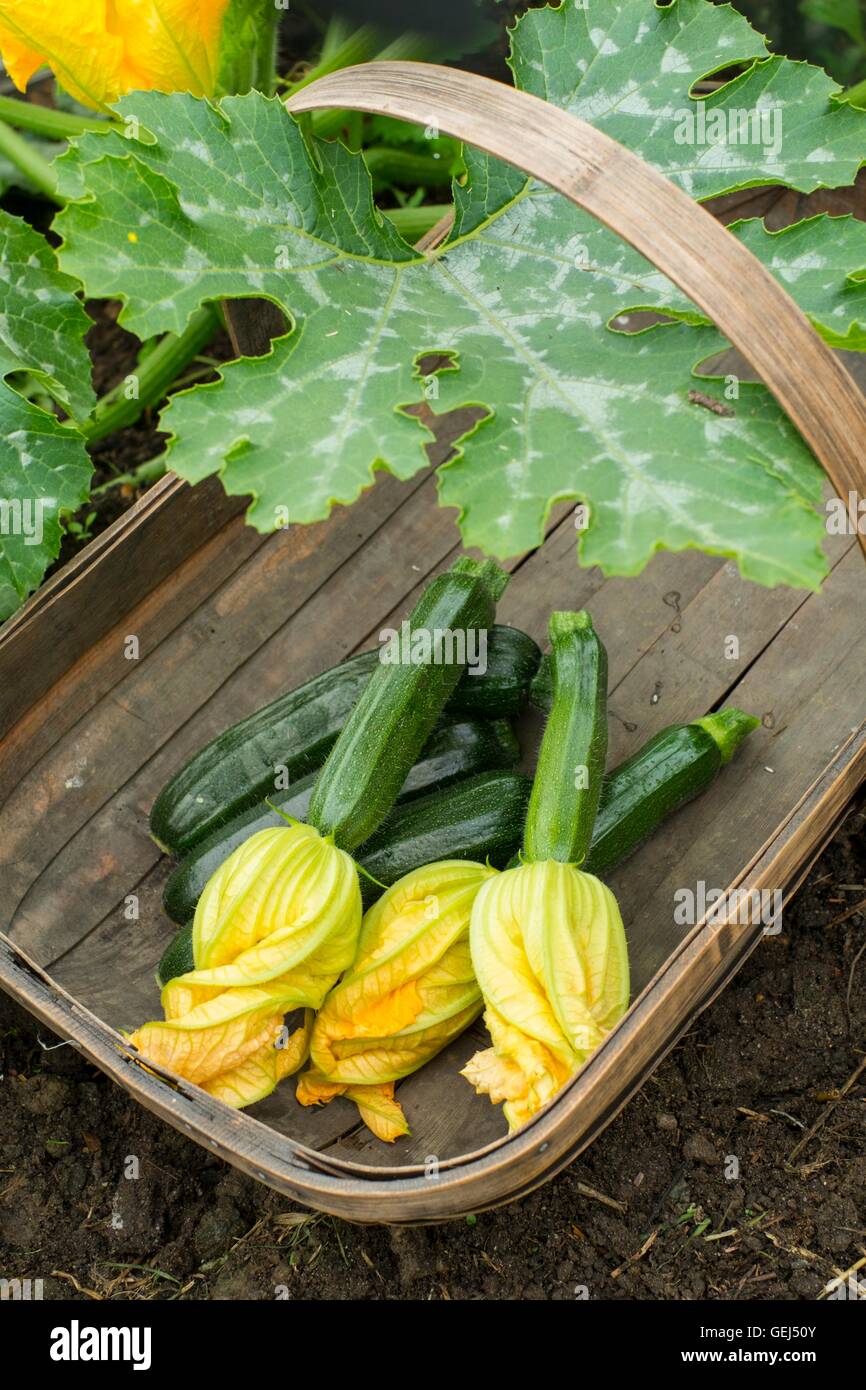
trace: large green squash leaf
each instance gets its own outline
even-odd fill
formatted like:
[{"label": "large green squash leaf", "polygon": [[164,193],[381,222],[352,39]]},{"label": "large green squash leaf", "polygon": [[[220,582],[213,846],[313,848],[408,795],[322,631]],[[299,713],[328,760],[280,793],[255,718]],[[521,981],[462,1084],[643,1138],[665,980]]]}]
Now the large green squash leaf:
[{"label": "large green squash leaf", "polygon": [[76,283],[57,269],[54,254],[46,241],[21,220],[0,211],[0,483],[0,621],[10,615],[40,582],[48,564],[59,552],[61,536],[60,514],[85,502],[92,470],[81,433],[26,399],[8,383],[15,373],[25,373],[73,417],[84,418],[93,405],[89,356],[82,340],[91,322],[75,296]]},{"label": "large green squash leaf", "polygon": [[[403,408],[425,394],[436,412],[480,404],[489,412],[441,474],[441,501],[458,509],[464,540],[502,558],[539,544],[551,505],[568,497],[587,504],[589,525],[579,536],[580,560],[619,574],[636,574],[656,549],[696,546],[735,558],[743,574],[761,582],[817,586],[823,573],[820,469],[763,386],[696,382],[694,372],[721,344],[717,333],[646,261],[564,199],[469,151],[469,186],[459,189],[456,231],[441,251],[422,258],[377,214],[364,164],[338,145],[309,144],[278,103],[255,96],[225,99],[218,107],[180,95],[145,94],[123,101],[122,112],[144,138],[88,135],[60,161],[63,190],[75,201],[57,218],[62,264],[95,295],[125,293],[124,323],[143,337],[181,328],[202,301],[259,293],[282,305],[294,327],[267,358],[227,366],[222,381],[176,396],[165,419],[174,436],[170,463],[191,482],[218,471],[229,493],[253,495],[248,519],[260,529],[323,518],[334,502],[351,502],[383,466],[405,478],[424,465],[423,434]],[[515,30],[513,65],[517,82],[590,120],[649,159],[698,199],[750,184],[780,182],[804,190],[850,183],[866,154],[866,116],[835,100],[838,89],[817,69],[766,56],[764,43],[734,11],[693,0],[659,8],[650,0],[565,0],[561,8],[530,11]],[[804,235],[823,260],[819,272],[793,274],[802,259],[799,239],[745,226],[739,231],[835,341],[863,345],[841,305],[859,292],[848,279],[864,265],[855,235],[840,245],[832,221],[819,218]],[[656,306],[680,320],[628,336],[613,322],[628,308]],[[696,80],[738,61],[746,70],[701,104],[690,95]],[[419,365],[428,353],[444,353],[450,367],[422,385]]]}]

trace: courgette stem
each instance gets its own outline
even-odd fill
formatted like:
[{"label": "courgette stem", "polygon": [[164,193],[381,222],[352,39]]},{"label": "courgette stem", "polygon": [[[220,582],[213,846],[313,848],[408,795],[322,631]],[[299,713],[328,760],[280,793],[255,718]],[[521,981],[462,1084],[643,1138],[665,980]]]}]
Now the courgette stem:
[{"label": "courgette stem", "polygon": [[365,162],[377,188],[394,183],[404,186],[438,187],[450,184],[453,175],[452,162],[446,158],[419,154],[412,150],[398,149],[386,146],[367,146],[363,151]]},{"label": "courgette stem", "polygon": [[22,136],[4,121],[0,120],[0,152],[25,175],[38,191],[59,206],[63,206],[65,200],[58,194],[56,176],[52,165],[29,140]]},{"label": "courgette stem", "polygon": [[419,206],[385,209],[380,209],[382,215],[392,222],[404,239],[413,245],[440,223],[447,214],[453,212],[453,204],[424,204]]},{"label": "courgette stem", "polygon": [[26,130],[52,140],[69,140],[91,131],[105,131],[113,128],[123,130],[118,122],[99,117],[88,118],[41,106],[24,98],[0,96],[0,118],[10,126]]},{"label": "courgette stem", "polygon": [[691,722],[703,729],[713,738],[719,749],[723,766],[729,763],[738,749],[751,732],[761,724],[760,719],[735,708],[730,708]]},{"label": "courgette stem", "polygon": [[[167,333],[144,359],[132,376],[136,377],[136,393],[130,400],[126,395],[126,383],[130,377],[100,399],[84,429],[86,440],[92,444],[136,422],[147,407],[160,402],[185,367],[194,359],[211,340],[219,327],[220,320],[214,306],[206,305],[194,312],[182,334]],[[161,472],[166,468],[164,457]]]}]

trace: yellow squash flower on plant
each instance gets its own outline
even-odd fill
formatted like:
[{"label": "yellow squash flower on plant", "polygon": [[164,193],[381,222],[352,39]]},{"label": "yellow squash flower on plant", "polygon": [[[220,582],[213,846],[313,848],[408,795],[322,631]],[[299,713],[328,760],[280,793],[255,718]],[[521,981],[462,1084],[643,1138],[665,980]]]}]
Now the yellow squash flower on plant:
[{"label": "yellow squash flower on plant", "polygon": [[609,888],[580,868],[589,850],[600,795],[607,745],[607,658],[587,613],[560,613],[551,617],[553,703],[542,743],[526,824],[523,862],[482,887],[473,905],[470,932],[471,959],[485,1003],[485,1018],[493,1045],[472,1057],[462,1074],[495,1104],[504,1104],[504,1113],[512,1132],[526,1123],[566,1085],[624,1013],[629,1001],[629,972],[626,939],[619,908]]},{"label": "yellow squash flower on plant", "polygon": [[230,0],[0,0],[0,52],[9,75],[22,92],[37,69],[47,64],[62,87],[79,102],[94,109],[106,109],[121,96],[134,90],[185,91],[197,96],[211,96],[215,93],[219,68],[222,25]]},{"label": "yellow squash flower on plant", "polygon": [[477,863],[456,860],[436,863],[404,876],[365,915],[356,963],[328,996],[314,1026],[311,1043],[312,1068],[298,1079],[297,1097],[302,1105],[325,1103],[341,1094],[358,1105],[361,1117],[377,1137],[390,1142],[409,1131],[401,1107],[394,1097],[394,1083],[420,1068],[463,1031],[481,1013],[482,999],[471,964],[468,935],[471,910],[479,889],[497,876],[497,871]]},{"label": "yellow squash flower on plant", "polygon": [[306,1025],[286,1039],[283,1016],[300,1008],[318,1009],[330,988],[354,958],[363,913],[357,872],[351,857],[312,827],[298,824],[259,832],[234,851],[213,875],[198,904],[193,927],[194,970],[169,982],[161,994],[165,1021],[147,1023],[129,1038],[143,1057],[170,1069],[232,1105],[245,1106],[265,1097],[282,1078],[296,1071],[305,1062],[313,1014],[309,1012]]}]

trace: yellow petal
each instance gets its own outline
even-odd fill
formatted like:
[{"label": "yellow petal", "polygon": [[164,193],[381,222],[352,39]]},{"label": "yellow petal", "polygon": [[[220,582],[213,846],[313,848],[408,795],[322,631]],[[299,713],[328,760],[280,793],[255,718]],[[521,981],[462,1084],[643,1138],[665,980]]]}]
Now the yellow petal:
[{"label": "yellow petal", "polygon": [[497,1104],[524,1096],[527,1088],[526,1077],[519,1067],[507,1058],[499,1055],[494,1047],[475,1053],[460,1073],[474,1086],[476,1093],[488,1095],[492,1103]]},{"label": "yellow petal", "polygon": [[410,1132],[401,1107],[394,1097],[394,1083],[351,1086],[330,1082],[313,1067],[297,1078],[296,1099],[303,1106],[325,1105],[338,1096],[343,1096],[357,1105],[361,1119],[377,1138],[389,1143]]},{"label": "yellow petal", "polygon": [[557,1094],[601,1042],[629,1005],[629,974],[625,935],[616,899],[600,881],[570,865],[552,862],[521,865],[484,885],[475,900],[470,931],[472,959],[486,1005],[485,1016],[494,1048],[475,1055],[463,1073],[479,1093],[487,1093],[493,1103],[504,1103],[504,1113],[512,1130],[520,1127]]},{"label": "yellow petal", "polygon": [[215,91],[219,62],[219,47],[223,17],[230,0],[114,0],[115,21],[124,39],[124,56],[120,74],[120,93],[135,90],[186,91],[197,96],[211,96]]},{"label": "yellow petal", "polygon": [[408,1125],[401,1107],[394,1097],[394,1085],[390,1084],[370,1086],[355,1086],[347,1088],[345,1095],[357,1105],[362,1120],[377,1138],[391,1144],[397,1139],[410,1133]]},{"label": "yellow petal", "polygon": [[284,1010],[277,992],[266,989],[225,991],[208,1001],[198,1004],[188,1012],[169,1021],[147,1023],[130,1036],[130,1042],[148,1059],[200,1085],[238,1066],[267,1044],[275,1044],[281,1034]]},{"label": "yellow petal", "polygon": [[105,108],[130,90],[188,91],[198,96],[214,94],[222,23],[229,0],[61,0],[0,0],[0,51],[12,79],[22,91],[35,69],[47,63],[65,90],[88,107]]},{"label": "yellow petal", "polygon": [[522,922],[530,907],[536,883],[531,872],[539,866],[524,865],[507,871],[483,886],[478,895],[473,909],[470,933],[472,959],[486,1006],[523,1033],[541,1043],[566,1061],[570,1058],[571,1048],[561,1029],[542,985],[532,969],[523,940]]},{"label": "yellow petal", "polygon": [[336,1097],[344,1094],[346,1089],[344,1085],[328,1082],[316,1068],[312,1067],[298,1077],[296,1089],[296,1098],[299,1104],[304,1106],[325,1105]]},{"label": "yellow petal", "polygon": [[465,861],[445,861],[417,870],[395,884],[365,916],[356,963],[329,994],[317,1018],[310,1050],[315,1067],[328,1081],[347,1085],[393,1083],[431,1058],[480,1013],[481,1000],[468,949],[468,926],[472,905],[479,888],[496,871]]},{"label": "yellow petal", "polygon": [[551,862],[527,867],[522,915],[522,933],[528,959],[572,1048],[584,1059],[594,1050],[628,1006],[629,976],[627,945],[619,907],[613,894],[600,880],[569,865]]},{"label": "yellow petal", "polygon": [[203,1084],[203,1089],[216,1098],[235,1108],[246,1107],[267,1097],[281,1080],[297,1071],[305,1059],[310,1027],[296,1029],[285,1048],[268,1044],[237,1067]]},{"label": "yellow petal", "polygon": [[327,980],[318,998],[296,1001],[316,1007],[328,988],[354,960],[361,926],[361,901],[357,870],[351,858],[307,825],[261,831],[247,840],[225,860],[206,886],[197,906],[193,929],[193,951],[196,967],[189,982],[206,987],[242,987],[265,984],[302,967]]}]

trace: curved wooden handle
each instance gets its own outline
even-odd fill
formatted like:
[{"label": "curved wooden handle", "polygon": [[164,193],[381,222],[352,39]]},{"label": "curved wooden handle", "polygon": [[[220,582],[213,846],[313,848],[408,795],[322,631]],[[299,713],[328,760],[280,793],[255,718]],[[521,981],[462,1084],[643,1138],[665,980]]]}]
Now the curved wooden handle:
[{"label": "curved wooden handle", "polygon": [[742,244],[708,212],[644,160],[582,120],[539,98],[475,74],[431,64],[404,62],[376,62],[334,72],[303,89],[285,103],[293,114],[322,108],[347,108],[430,125],[477,147],[555,188],[630,243],[698,305],[753,367],[811,447],[846,506],[854,498],[851,518],[866,557],[866,537],[857,526],[857,499],[866,498],[866,400],[851,376],[780,284]]}]

